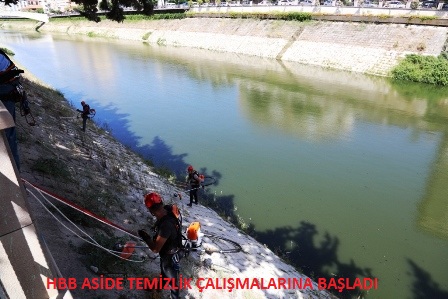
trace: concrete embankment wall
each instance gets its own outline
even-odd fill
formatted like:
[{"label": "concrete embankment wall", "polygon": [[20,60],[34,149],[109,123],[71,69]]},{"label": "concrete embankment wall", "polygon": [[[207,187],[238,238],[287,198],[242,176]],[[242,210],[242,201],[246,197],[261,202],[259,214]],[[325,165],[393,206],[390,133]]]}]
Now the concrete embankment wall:
[{"label": "concrete embankment wall", "polygon": [[[51,22],[41,27],[39,31],[53,31],[94,36],[102,36],[114,38],[144,41],[153,44],[172,46],[200,48],[215,51],[229,52],[297,62],[331,68],[383,76],[387,76],[392,68],[407,54],[414,53],[426,55],[439,55],[444,48],[447,38],[448,28],[431,26],[390,24],[379,24],[315,21],[302,23],[293,21],[210,18],[188,18],[181,20],[137,21],[126,21],[122,23],[107,21],[96,23],[85,21],[76,22],[64,21]],[[20,27],[16,21],[15,27]],[[4,23],[3,28],[9,26]]]}]

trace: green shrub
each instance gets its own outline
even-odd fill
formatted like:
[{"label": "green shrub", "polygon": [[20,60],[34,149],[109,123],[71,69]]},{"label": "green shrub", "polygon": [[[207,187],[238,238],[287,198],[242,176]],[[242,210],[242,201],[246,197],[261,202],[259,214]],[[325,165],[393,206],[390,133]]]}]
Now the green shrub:
[{"label": "green shrub", "polygon": [[414,54],[409,54],[392,70],[392,76],[394,79],[418,82],[444,86],[448,85],[448,60],[443,57],[442,55],[438,57],[430,56],[426,56]]}]

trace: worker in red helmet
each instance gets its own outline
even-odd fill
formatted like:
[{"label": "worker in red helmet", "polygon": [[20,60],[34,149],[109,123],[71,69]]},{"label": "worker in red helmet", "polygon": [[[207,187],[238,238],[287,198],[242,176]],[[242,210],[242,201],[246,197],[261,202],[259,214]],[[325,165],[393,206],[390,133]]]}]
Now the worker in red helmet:
[{"label": "worker in red helmet", "polygon": [[176,217],[171,211],[171,206],[164,205],[162,198],[158,193],[152,192],[144,196],[144,203],[151,215],[152,215],[156,218],[156,222],[154,225],[154,236],[152,237],[144,230],[139,230],[138,232],[139,236],[143,239],[151,250],[155,253],[159,253],[160,257],[160,266],[162,278],[167,278],[174,279],[177,288],[171,288],[170,298],[175,299],[179,298],[179,292],[178,288],[179,284],[179,244],[178,242],[181,228]]},{"label": "worker in red helmet", "polygon": [[89,105],[84,102],[86,101],[81,101],[82,109],[83,110],[77,109],[77,111],[81,113],[81,116],[83,120],[83,124],[82,131],[84,131],[85,133],[86,127],[86,123],[88,118],[89,120],[90,111],[90,107]]},{"label": "worker in red helmet", "polygon": [[190,197],[190,202],[187,206],[191,207],[193,203],[193,200],[195,204],[198,204],[198,190],[201,186],[201,181],[199,173],[195,170],[194,170],[193,166],[189,165],[187,169],[188,175],[186,179],[190,189],[189,193]]}]

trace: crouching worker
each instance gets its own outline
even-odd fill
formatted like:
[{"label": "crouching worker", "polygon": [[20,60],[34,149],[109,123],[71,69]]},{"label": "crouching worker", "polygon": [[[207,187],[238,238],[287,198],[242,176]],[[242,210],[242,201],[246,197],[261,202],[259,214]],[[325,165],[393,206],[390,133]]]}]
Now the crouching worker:
[{"label": "crouching worker", "polygon": [[[139,236],[143,239],[151,250],[155,253],[159,253],[160,257],[160,266],[162,278],[170,278],[175,280],[175,289],[171,288],[170,295],[170,299],[175,299],[179,298],[179,251],[182,240],[181,227],[179,220],[172,211],[171,206],[165,206],[160,195],[157,193],[150,193],[146,195],[144,200],[145,204],[152,216],[156,217],[156,222],[154,225],[154,235],[152,238],[145,230],[139,230],[138,232]],[[174,286],[171,282],[170,287]]]}]

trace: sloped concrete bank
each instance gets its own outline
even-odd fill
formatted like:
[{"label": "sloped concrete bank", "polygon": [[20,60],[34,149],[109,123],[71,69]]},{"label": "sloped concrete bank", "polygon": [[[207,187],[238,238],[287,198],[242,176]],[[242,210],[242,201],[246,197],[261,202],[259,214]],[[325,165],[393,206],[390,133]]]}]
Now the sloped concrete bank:
[{"label": "sloped concrete bank", "polygon": [[[229,52],[283,60],[343,70],[383,76],[387,76],[392,68],[407,54],[439,55],[444,48],[447,38],[448,28],[442,27],[395,24],[376,24],[316,21],[303,23],[292,21],[212,18],[188,18],[183,20],[127,21],[120,23],[108,21],[97,23],[85,21],[52,21],[38,29],[41,31],[98,36],[147,42],[151,44],[198,48],[214,51]],[[6,28],[25,29],[31,26],[20,22],[4,22],[1,27]]]},{"label": "sloped concrete bank", "polygon": [[[329,299],[336,298],[325,290],[320,290],[317,284],[282,260],[269,249],[224,220],[210,208],[200,205],[188,209],[186,201],[172,195],[184,192],[161,176],[139,156],[128,149],[111,136],[108,132],[89,121],[86,132],[80,131],[80,120],[75,117],[75,107],[70,106],[61,93],[55,91],[39,82],[26,71],[23,82],[37,126],[29,126],[24,117],[16,116],[21,164],[21,177],[31,183],[71,201],[135,233],[138,229],[145,228],[149,231],[154,221],[143,204],[143,195],[149,191],[158,191],[167,203],[176,203],[182,212],[185,226],[194,221],[200,221],[202,232],[222,237],[238,243],[242,250],[235,253],[219,253],[219,249],[227,249],[230,244],[223,244],[215,239],[204,237],[203,248],[209,250],[192,252],[189,257],[182,260],[181,269],[184,278],[192,278],[191,287],[181,290],[181,298],[191,299],[210,298],[232,299],[256,298]],[[91,221],[72,210],[63,210],[65,215],[79,225],[77,229],[54,209],[46,210],[42,206],[50,206],[38,191],[28,186],[28,190],[36,196],[27,196],[37,224],[38,234],[43,236],[63,277],[74,279],[79,283],[71,291],[74,298],[120,298],[125,299],[166,298],[168,290],[163,294],[134,289],[128,284],[122,289],[82,288],[80,283],[87,279],[91,280],[102,275],[106,277],[159,277],[158,259],[149,250],[136,250],[132,263],[123,261],[106,253],[103,248],[111,249],[115,242],[123,243],[130,238],[118,230],[112,230],[96,221]],[[91,247],[79,237],[80,231],[91,237],[105,248]],[[238,279],[242,280],[242,285],[230,284],[223,288],[222,281]],[[298,283],[287,283],[294,278]],[[205,192],[212,192],[205,187]]]}]

